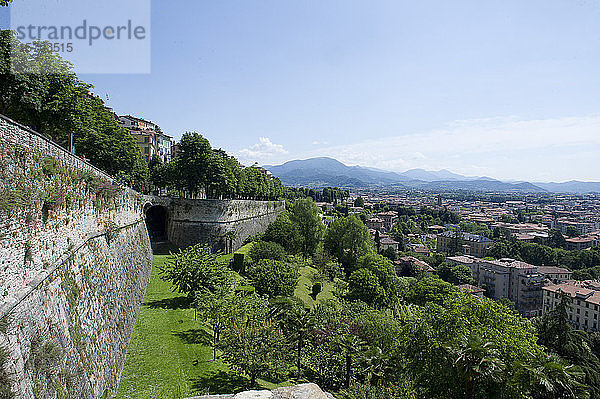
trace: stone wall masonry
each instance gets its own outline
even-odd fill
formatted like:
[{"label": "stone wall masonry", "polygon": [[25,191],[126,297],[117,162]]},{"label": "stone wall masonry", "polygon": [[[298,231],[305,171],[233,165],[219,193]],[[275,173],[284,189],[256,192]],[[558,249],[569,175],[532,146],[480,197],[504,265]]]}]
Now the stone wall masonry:
[{"label": "stone wall masonry", "polygon": [[[146,208],[152,205],[164,206],[167,210],[167,236],[170,242],[180,247],[186,247],[201,242],[209,243],[215,250],[235,250],[239,248],[247,237],[265,231],[267,227],[285,208],[285,201],[222,200],[214,199],[187,199],[145,196]],[[235,237],[231,243],[224,237],[227,232],[235,232]]]},{"label": "stone wall masonry", "polygon": [[115,394],[132,331],[151,270],[151,248],[144,219],[142,196],[131,190],[113,186],[111,177],[36,133],[0,115],[0,345],[8,350],[8,357],[0,369],[11,376],[15,398],[73,397],[78,398],[98,398],[105,394],[109,397]]}]

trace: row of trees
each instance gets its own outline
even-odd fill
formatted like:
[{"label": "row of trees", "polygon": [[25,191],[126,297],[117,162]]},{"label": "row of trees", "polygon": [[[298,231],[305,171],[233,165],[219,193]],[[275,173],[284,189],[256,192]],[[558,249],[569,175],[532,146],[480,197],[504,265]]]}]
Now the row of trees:
[{"label": "row of trees", "polygon": [[242,167],[237,159],[229,155],[223,149],[213,149],[207,139],[195,132],[188,132],[183,135],[175,158],[167,164],[163,164],[158,157],[152,159],[150,166],[152,183],[156,189],[189,197],[196,197],[203,194],[208,198],[272,199],[281,198],[284,194],[284,188],[278,178],[271,178],[256,167]]},{"label": "row of trees", "polygon": [[72,70],[72,66],[50,50],[49,46],[42,42],[35,42],[26,46],[17,40],[13,31],[1,30],[0,36],[0,113],[33,129],[67,148],[72,134],[76,153],[108,173],[118,177],[123,182],[141,188],[148,177],[148,167],[133,137],[123,128],[119,126],[112,113],[105,108],[102,100],[91,93],[92,86],[80,80]]},{"label": "row of trees", "polygon": [[600,264],[600,248],[596,247],[589,251],[568,251],[563,249],[550,247],[545,245],[530,243],[526,243],[513,239],[509,239],[495,242],[489,252],[489,255],[498,259],[507,257],[512,258],[536,265],[551,265],[564,266],[571,270],[577,270],[596,266]]}]

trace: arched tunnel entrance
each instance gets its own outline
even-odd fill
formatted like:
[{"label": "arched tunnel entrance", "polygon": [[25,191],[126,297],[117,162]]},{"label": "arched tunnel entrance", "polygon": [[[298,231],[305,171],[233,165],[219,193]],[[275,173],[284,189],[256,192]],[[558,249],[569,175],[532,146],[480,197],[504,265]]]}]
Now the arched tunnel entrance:
[{"label": "arched tunnel entrance", "polygon": [[167,230],[167,208],[159,205],[149,207],[146,211],[146,223],[150,238],[152,243],[164,242],[168,241]]}]

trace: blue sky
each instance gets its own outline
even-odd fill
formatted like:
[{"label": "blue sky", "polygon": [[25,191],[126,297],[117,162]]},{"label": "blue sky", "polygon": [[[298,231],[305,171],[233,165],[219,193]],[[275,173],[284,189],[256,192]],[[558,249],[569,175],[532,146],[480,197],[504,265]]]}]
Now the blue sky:
[{"label": "blue sky", "polygon": [[600,32],[600,0],[444,1],[265,0],[223,1],[152,1],[152,61],[150,74],[83,75],[118,113],[134,114],[158,122],[164,131],[178,138],[186,131],[196,130],[246,163],[275,163],[314,156],[332,156],[343,162],[400,171],[412,168],[446,169],[465,174],[541,181],[600,180]]}]

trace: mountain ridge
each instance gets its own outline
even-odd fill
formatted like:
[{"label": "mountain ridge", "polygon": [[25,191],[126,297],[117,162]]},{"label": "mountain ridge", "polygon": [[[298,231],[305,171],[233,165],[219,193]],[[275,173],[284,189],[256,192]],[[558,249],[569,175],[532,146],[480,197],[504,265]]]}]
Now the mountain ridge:
[{"label": "mountain ridge", "polygon": [[414,188],[433,190],[462,190],[485,191],[530,192],[548,192],[581,193],[600,192],[600,182],[583,182],[575,180],[559,183],[546,183],[519,181],[508,182],[484,176],[465,176],[443,169],[436,171],[430,171],[419,168],[412,169],[399,173],[376,168],[359,166],[349,166],[331,157],[318,157],[312,158],[288,161],[280,165],[263,165],[268,169],[286,185],[317,187],[332,186],[357,188],[373,186],[384,186]]}]

